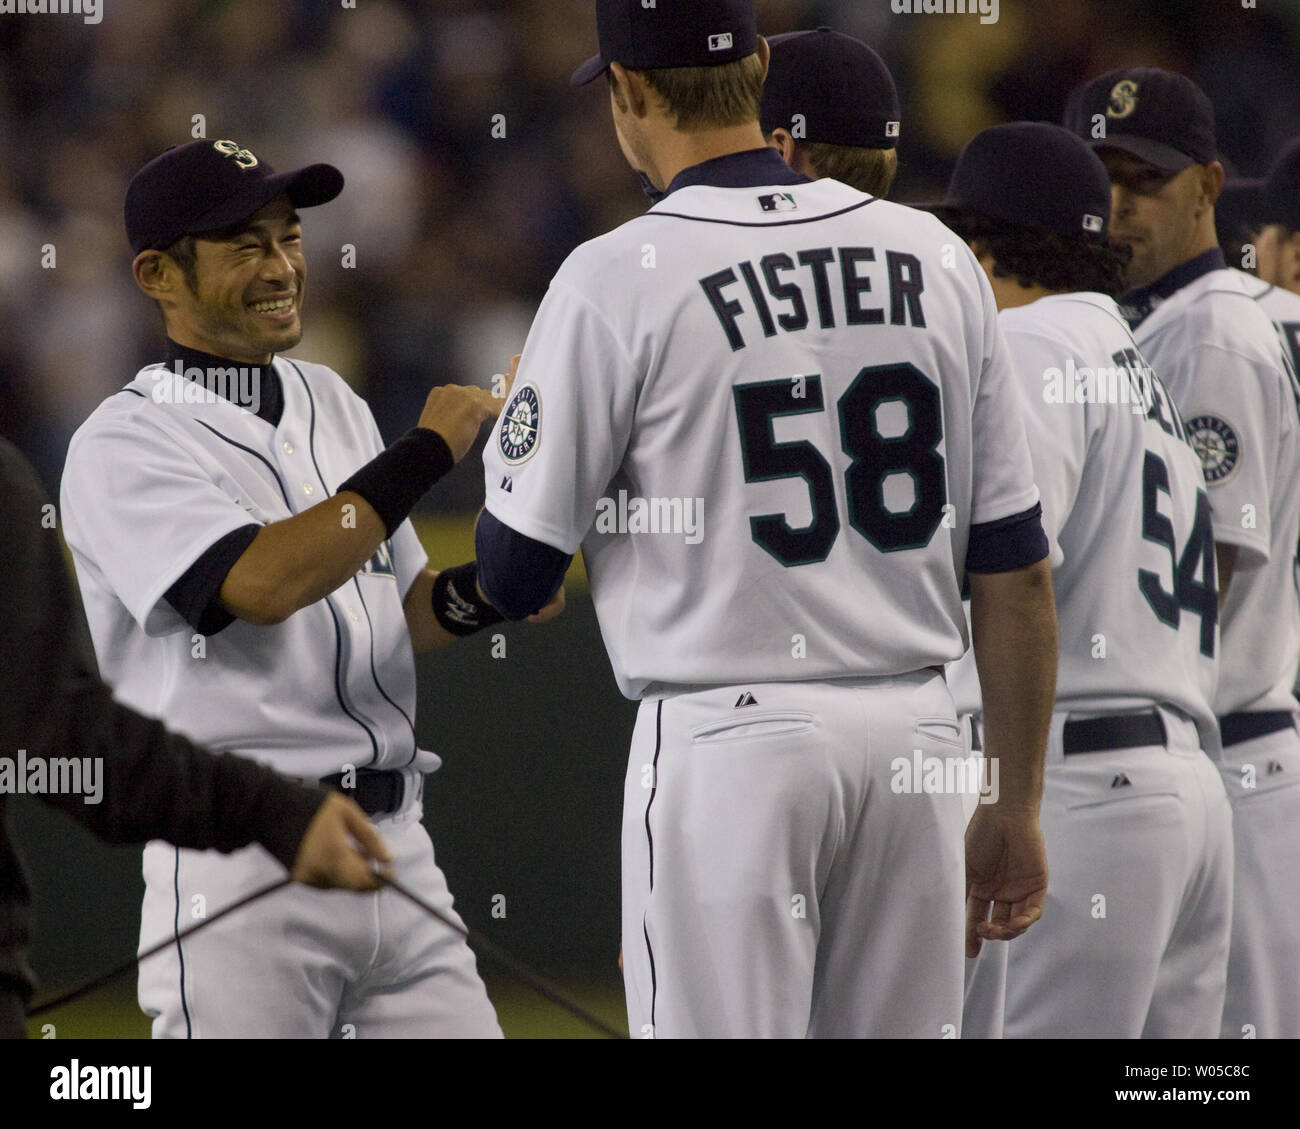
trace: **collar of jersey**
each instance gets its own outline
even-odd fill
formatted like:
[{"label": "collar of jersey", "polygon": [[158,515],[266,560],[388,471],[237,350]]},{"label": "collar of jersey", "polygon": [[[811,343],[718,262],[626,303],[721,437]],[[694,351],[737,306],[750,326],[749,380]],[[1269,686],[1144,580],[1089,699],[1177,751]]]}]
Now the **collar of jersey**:
[{"label": "collar of jersey", "polygon": [[809,177],[793,172],[774,148],[765,147],[721,156],[684,169],[671,182],[664,193],[666,197],[683,188],[695,185],[726,188],[750,188],[777,185],[790,185],[812,183]]},{"label": "collar of jersey", "polygon": [[1208,250],[1175,268],[1154,283],[1125,295],[1120,301],[1121,311],[1133,329],[1137,328],[1163,301],[1201,277],[1216,270],[1226,269],[1226,260],[1218,247]]},{"label": "collar of jersey", "polygon": [[[274,368],[274,364],[263,366],[249,366],[244,363],[210,354],[184,346],[168,338],[165,364],[170,369],[175,370],[177,362],[181,362],[182,371],[188,378],[190,369],[197,369],[208,375],[213,369],[237,368],[248,368],[257,374],[259,389],[257,416],[273,427],[277,427],[283,411],[283,391],[280,379]],[[214,377],[211,382],[205,380],[205,385],[212,391],[215,381]]]}]

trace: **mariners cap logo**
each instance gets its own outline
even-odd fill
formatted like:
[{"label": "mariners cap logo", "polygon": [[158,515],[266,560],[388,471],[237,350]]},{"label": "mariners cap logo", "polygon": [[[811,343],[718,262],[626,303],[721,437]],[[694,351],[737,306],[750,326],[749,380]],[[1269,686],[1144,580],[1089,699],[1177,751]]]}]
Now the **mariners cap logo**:
[{"label": "mariners cap logo", "polygon": [[1107,116],[1114,119],[1121,120],[1130,117],[1137,108],[1138,102],[1139,84],[1133,80],[1122,80],[1115,85],[1110,94],[1107,107]]},{"label": "mariners cap logo", "polygon": [[224,139],[214,142],[213,148],[222,154],[231,157],[241,169],[250,170],[258,166],[259,162],[257,157],[249,150],[241,147],[234,141]]},{"label": "mariners cap logo", "polygon": [[1235,428],[1224,418],[1211,414],[1203,414],[1187,421],[1186,427],[1189,439],[1202,462],[1207,483],[1215,484],[1230,478],[1238,467],[1240,458],[1240,441]]},{"label": "mariners cap logo", "polygon": [[732,32],[709,35],[709,50],[713,52],[730,51],[734,45],[734,36]]},{"label": "mariners cap logo", "polygon": [[515,391],[504,413],[499,435],[499,447],[503,460],[510,465],[518,465],[529,459],[536,450],[539,439],[541,409],[539,391],[530,383],[526,383]]}]

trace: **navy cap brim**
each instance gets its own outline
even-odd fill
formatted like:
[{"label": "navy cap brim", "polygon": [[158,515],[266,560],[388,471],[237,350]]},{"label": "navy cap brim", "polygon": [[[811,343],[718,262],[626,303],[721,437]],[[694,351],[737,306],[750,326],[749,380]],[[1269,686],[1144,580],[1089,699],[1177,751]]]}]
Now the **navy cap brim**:
[{"label": "navy cap brim", "polygon": [[608,70],[609,64],[601,56],[597,55],[587,60],[574,71],[570,80],[570,86],[579,87],[590,83]]},{"label": "navy cap brim", "polygon": [[344,188],[344,177],[338,169],[328,164],[315,164],[298,170],[274,175],[258,183],[256,192],[240,194],[197,218],[188,225],[189,230],[180,234],[196,234],[223,229],[250,218],[280,195],[287,194],[295,208],[313,207],[334,200]]},{"label": "navy cap brim", "polygon": [[1173,174],[1181,172],[1197,162],[1195,158],[1168,145],[1148,138],[1124,134],[1113,134],[1105,138],[1091,141],[1093,150],[1117,149],[1136,157],[1165,173]]}]

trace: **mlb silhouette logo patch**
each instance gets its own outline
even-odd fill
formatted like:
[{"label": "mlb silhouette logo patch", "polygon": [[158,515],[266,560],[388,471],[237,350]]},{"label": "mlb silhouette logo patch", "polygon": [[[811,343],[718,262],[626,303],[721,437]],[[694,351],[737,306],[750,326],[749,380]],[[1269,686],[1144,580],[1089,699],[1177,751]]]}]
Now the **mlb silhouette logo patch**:
[{"label": "mlb silhouette logo patch", "polygon": [[1088,232],[1093,233],[1100,233],[1104,226],[1102,217],[1094,215],[1086,214],[1083,218],[1083,229]]},{"label": "mlb silhouette logo patch", "polygon": [[759,204],[763,211],[768,213],[787,212],[793,212],[799,208],[793,194],[788,193],[759,196]]},{"label": "mlb silhouette logo patch", "polygon": [[886,123],[885,130],[885,136],[888,138],[899,138],[900,135],[901,123],[897,121],[891,121]]},{"label": "mlb silhouette logo patch", "polygon": [[709,51],[716,52],[731,50],[734,44],[734,37],[732,33],[722,33],[709,36]]}]

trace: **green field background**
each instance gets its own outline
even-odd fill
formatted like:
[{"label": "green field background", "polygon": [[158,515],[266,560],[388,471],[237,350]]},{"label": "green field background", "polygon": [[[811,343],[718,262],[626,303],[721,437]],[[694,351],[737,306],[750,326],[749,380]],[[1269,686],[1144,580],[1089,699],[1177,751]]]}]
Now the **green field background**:
[{"label": "green field background", "polygon": [[[635,709],[615,687],[579,561],[569,576],[567,614],[549,625],[505,625],[505,658],[493,658],[490,631],[419,659],[418,740],[444,758],[444,767],[426,781],[425,820],[460,913],[467,924],[564,988],[608,1024],[626,1030],[618,969],[618,854],[622,783]],[[78,826],[28,797],[13,798],[12,828],[34,889],[35,924],[32,962],[42,982],[37,1001],[93,976],[133,954],[142,889],[139,848],[106,848]],[[32,1022],[28,1033],[40,1038],[43,1024],[53,1023],[55,1037],[148,1037],[148,1021],[135,1006],[133,973],[73,1005]],[[588,1033],[584,1026],[480,956],[479,963],[508,1037],[573,1037]],[[462,520],[421,523],[420,533],[435,569],[473,556],[470,525]],[[492,917],[493,896],[505,895],[506,916]]]}]

